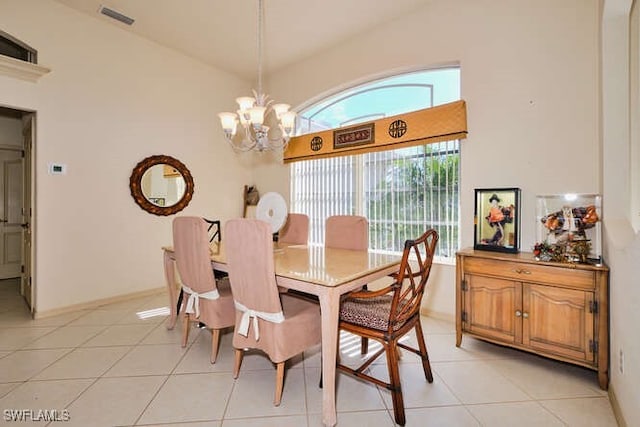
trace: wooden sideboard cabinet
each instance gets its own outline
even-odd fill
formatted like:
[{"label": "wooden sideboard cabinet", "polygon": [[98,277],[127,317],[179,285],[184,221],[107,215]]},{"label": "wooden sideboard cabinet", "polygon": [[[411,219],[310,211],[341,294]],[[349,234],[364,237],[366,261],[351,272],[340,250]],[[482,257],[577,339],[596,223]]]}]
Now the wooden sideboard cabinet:
[{"label": "wooden sideboard cabinet", "polygon": [[536,261],[532,253],[515,254],[465,249],[457,252],[456,281],[456,346],[461,346],[463,333],[488,341],[597,370],[599,384],[602,389],[608,389],[608,268],[604,266],[544,262]]}]

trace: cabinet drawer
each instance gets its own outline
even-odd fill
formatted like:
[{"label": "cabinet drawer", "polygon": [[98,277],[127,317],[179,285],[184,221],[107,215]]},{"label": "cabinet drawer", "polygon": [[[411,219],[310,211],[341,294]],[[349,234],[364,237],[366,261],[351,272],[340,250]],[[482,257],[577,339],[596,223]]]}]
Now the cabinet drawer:
[{"label": "cabinet drawer", "polygon": [[522,282],[529,282],[551,284],[584,289],[594,289],[595,285],[594,274],[592,271],[570,268],[556,267],[544,265],[539,265],[509,261],[466,257],[464,263],[464,267],[465,273],[490,275],[491,276],[498,276]]}]

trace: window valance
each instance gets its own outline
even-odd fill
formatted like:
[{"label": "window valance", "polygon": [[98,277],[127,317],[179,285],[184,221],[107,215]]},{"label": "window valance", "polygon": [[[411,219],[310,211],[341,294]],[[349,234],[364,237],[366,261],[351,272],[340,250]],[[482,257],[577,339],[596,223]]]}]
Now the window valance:
[{"label": "window valance", "polygon": [[294,137],[290,141],[284,155],[284,162],[288,163],[303,160],[340,156],[395,149],[444,141],[466,138],[467,132],[466,107],[465,101],[462,100],[412,112],[380,119],[351,126],[311,133]]}]

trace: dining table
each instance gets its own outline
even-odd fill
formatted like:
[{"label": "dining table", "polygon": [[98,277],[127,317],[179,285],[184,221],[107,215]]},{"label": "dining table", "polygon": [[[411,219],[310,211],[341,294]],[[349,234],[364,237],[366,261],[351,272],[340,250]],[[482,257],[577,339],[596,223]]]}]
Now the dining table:
[{"label": "dining table", "polygon": [[[274,255],[276,282],[279,287],[298,291],[317,296],[319,301],[321,316],[322,352],[322,418],[324,426],[333,426],[337,423],[336,406],[336,364],[338,348],[338,332],[339,312],[341,295],[360,288],[364,285],[385,277],[397,271],[401,260],[401,255],[370,251],[350,250],[311,245],[292,245],[274,242]],[[176,276],[174,250],[171,246],[162,247],[166,281],[169,295],[170,313],[166,326],[169,330],[175,326],[179,310],[176,306],[178,291],[178,281]],[[210,251],[212,268],[226,273],[227,267],[223,242],[212,242]]]}]

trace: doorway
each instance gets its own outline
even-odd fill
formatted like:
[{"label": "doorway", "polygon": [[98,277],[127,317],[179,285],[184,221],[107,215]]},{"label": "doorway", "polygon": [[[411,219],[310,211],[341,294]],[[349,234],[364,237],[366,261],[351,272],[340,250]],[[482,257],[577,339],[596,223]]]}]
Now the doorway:
[{"label": "doorway", "polygon": [[4,107],[0,107],[0,280],[4,283],[8,282],[1,279],[17,279],[20,283],[20,294],[33,314],[35,308],[34,289],[31,277],[32,253],[32,209],[31,205],[32,161],[32,149],[34,129],[34,113]]}]

